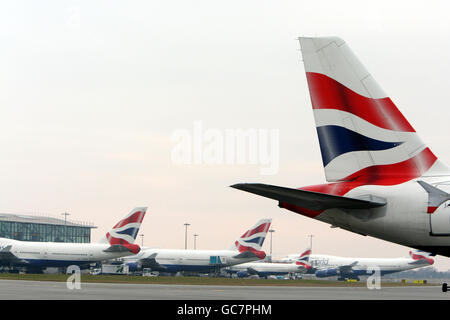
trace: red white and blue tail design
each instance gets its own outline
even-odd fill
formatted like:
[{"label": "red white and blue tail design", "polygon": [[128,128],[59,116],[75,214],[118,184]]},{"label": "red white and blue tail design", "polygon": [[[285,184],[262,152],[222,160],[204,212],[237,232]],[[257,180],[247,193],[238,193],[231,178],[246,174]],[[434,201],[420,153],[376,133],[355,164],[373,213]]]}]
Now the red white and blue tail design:
[{"label": "red white and blue tail design", "polygon": [[134,209],[114,226],[106,235],[106,236],[100,241],[104,243],[106,242],[113,246],[119,245],[126,248],[133,253],[137,253],[141,250],[138,245],[134,244],[136,238],[140,227],[146,213],[147,207],[138,207]]},{"label": "red white and blue tail design", "polygon": [[426,262],[430,265],[434,264],[434,259],[430,258],[430,253],[419,250],[414,250],[416,251],[410,251],[409,254],[411,258],[415,261],[420,262]]},{"label": "red white and blue tail design", "polygon": [[311,267],[310,263],[309,265],[309,259],[311,254],[311,250],[312,249],[308,248],[302,253],[301,253],[297,260],[295,262],[296,265],[304,267],[306,269],[310,269]]},{"label": "red white and blue tail design", "polygon": [[447,171],[446,167],[440,164],[437,158],[422,141],[413,128],[387,95],[361,63],[342,39],[335,37],[325,37],[321,38],[299,38],[317,130],[325,173],[327,181],[352,181],[360,177],[375,177],[379,180],[395,180],[399,183],[419,177],[423,175]]},{"label": "red white and blue tail design", "polygon": [[262,260],[266,255],[264,251],[261,251],[261,249],[272,221],[272,219],[262,219],[255,225],[242,235],[239,239],[235,241],[233,248],[241,253],[248,252],[252,253]]}]

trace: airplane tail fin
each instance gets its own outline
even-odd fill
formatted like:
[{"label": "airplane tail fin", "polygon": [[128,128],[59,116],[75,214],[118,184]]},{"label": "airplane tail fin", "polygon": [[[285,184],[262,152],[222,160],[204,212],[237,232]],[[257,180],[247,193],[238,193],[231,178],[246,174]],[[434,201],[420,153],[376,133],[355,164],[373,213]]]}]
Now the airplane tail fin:
[{"label": "airplane tail fin", "polygon": [[108,243],[112,246],[107,250],[110,252],[116,252],[125,249],[134,253],[138,253],[140,249],[139,245],[133,243],[136,238],[140,227],[146,213],[147,207],[136,207],[115,225],[99,242],[102,243]]},{"label": "airplane tail fin", "polygon": [[249,255],[254,255],[261,259],[265,258],[266,254],[261,249],[272,221],[272,219],[261,219],[260,221],[247,231],[237,240],[235,242],[232,247],[232,250],[236,250],[240,252],[239,257],[246,257]]},{"label": "airplane tail fin", "polygon": [[306,269],[310,269],[311,267],[311,265],[309,263],[310,256],[312,252],[311,248],[307,248],[304,252],[303,251],[297,259],[296,258],[295,264],[299,266],[303,266]]},{"label": "airplane tail fin", "polygon": [[303,37],[299,38],[316,125],[325,174],[327,181],[351,181],[365,176],[368,184],[374,175],[379,179],[403,181],[426,175],[449,171],[422,141],[411,125],[342,39],[335,37]]},{"label": "airplane tail fin", "polygon": [[426,252],[419,250],[415,250],[413,251],[409,251],[409,255],[414,261],[415,262],[424,262],[426,261],[429,265],[433,265],[434,263],[434,259],[430,258],[431,254],[431,253]]}]

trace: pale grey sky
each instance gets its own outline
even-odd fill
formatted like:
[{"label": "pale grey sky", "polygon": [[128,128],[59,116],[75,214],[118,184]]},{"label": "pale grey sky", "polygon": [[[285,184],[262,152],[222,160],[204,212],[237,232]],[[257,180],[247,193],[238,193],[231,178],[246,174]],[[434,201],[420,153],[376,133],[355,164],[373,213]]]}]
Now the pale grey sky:
[{"label": "pale grey sky", "polygon": [[[296,38],[301,35],[339,36],[347,42],[434,152],[446,163],[450,163],[450,151],[447,146],[449,131],[447,113],[450,42],[449,4],[445,1],[381,1],[363,3],[359,1],[169,1],[15,1],[0,4],[0,63],[1,109],[0,212],[44,212],[55,215],[68,211],[73,219],[91,221],[100,227],[93,231],[93,240],[100,239],[112,225],[135,206],[150,207],[142,228],[145,245],[181,249],[184,245],[184,223],[188,221],[191,248],[194,232],[199,234],[198,247],[203,249],[226,248],[259,218],[272,217],[275,231],[273,246],[275,257],[303,250],[308,242],[307,235],[314,234],[314,252],[347,256],[394,257],[406,255],[408,249],[391,243],[346,232],[278,208],[276,202],[228,188],[236,182],[255,181],[295,187],[325,182],[304,71]],[[195,121],[201,121],[204,127],[221,130],[240,128],[280,129],[280,169],[277,175],[262,175],[256,165],[174,165],[171,161],[171,134],[178,129],[191,130]],[[436,266],[441,269],[450,269],[450,259],[439,257]]]}]

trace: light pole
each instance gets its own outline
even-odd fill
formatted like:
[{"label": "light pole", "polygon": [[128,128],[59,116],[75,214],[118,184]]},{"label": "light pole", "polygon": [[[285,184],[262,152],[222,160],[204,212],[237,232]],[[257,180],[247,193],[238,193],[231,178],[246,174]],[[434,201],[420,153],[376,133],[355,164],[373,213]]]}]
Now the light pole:
[{"label": "light pole", "polygon": [[198,234],[194,234],[194,250],[196,250],[196,241]]},{"label": "light pole", "polygon": [[185,228],[185,251],[187,248],[187,227],[191,225],[188,223],[186,223],[184,224]]},{"label": "light pole", "polygon": [[272,240],[273,232],[275,232],[275,230],[271,229],[269,231],[271,236],[270,239],[270,261],[272,261]]},{"label": "light pole", "polygon": [[312,238],[315,236],[311,234],[312,235],[308,235],[309,238],[310,236],[310,249],[312,252]]},{"label": "light pole", "polygon": [[140,234],[141,240],[141,247],[143,247],[144,239],[144,234]]},{"label": "light pole", "polygon": [[67,227],[66,223],[67,219],[67,216],[70,215],[69,213],[65,212],[61,214],[64,215],[65,218],[64,219],[65,224],[63,225],[65,225],[65,229],[64,242],[67,242]]}]

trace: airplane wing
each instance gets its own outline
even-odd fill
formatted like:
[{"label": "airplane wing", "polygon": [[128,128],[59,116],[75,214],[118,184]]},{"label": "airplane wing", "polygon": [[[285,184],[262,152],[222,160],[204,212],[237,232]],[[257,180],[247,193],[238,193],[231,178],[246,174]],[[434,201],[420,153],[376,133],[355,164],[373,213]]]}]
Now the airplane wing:
[{"label": "airplane wing", "polygon": [[153,254],[147,257],[148,258],[143,258],[138,261],[142,264],[142,268],[149,268],[154,271],[161,271],[163,272],[167,270],[167,268],[157,262],[156,259],[157,253],[153,253]]},{"label": "airplane wing", "polygon": [[340,272],[340,274],[351,274],[355,265],[357,265],[358,261],[356,261],[348,265],[338,267]]},{"label": "airplane wing", "polygon": [[310,267],[310,268],[306,270],[305,274],[315,274],[319,269],[315,267]]},{"label": "airplane wing", "polygon": [[255,269],[251,267],[248,267],[247,270],[248,274],[253,275],[258,275],[259,277],[259,272]]},{"label": "airplane wing", "polygon": [[319,211],[333,208],[350,209],[366,209],[380,207],[386,205],[386,201],[383,199],[369,195],[368,198],[371,200],[366,200],[334,195],[320,193],[271,185],[256,183],[241,183],[230,186],[231,187],[276,200],[286,203],[302,207],[307,209]]},{"label": "airplane wing", "polygon": [[8,266],[13,265],[21,265],[28,264],[28,262],[24,260],[20,259],[11,252],[12,245],[8,245],[7,246],[1,249],[0,252],[0,265],[4,265]]}]

